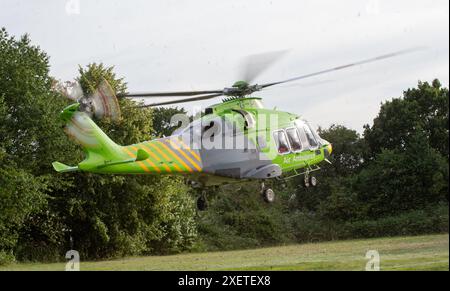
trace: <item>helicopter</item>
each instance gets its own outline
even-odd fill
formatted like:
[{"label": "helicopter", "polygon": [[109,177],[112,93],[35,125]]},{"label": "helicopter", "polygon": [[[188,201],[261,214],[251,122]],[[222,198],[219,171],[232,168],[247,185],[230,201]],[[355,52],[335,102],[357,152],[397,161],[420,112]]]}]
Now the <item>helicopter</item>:
[{"label": "helicopter", "polygon": [[[274,58],[260,66],[255,70],[254,66],[247,70],[245,80],[235,82],[232,86],[217,90],[191,91],[122,94],[117,95],[104,79],[93,93],[86,97],[79,84],[75,82],[59,89],[69,98],[78,101],[63,110],[60,115],[66,124],[64,129],[68,136],[81,146],[85,154],[85,159],[75,166],[69,166],[59,162],[52,163],[54,169],[61,173],[80,171],[104,174],[127,174],[182,175],[194,189],[199,189],[200,194],[197,200],[198,209],[203,210],[207,208],[206,188],[253,180],[261,181],[261,193],[264,201],[271,203],[275,201],[275,192],[263,182],[269,179],[287,179],[302,175],[304,187],[315,187],[318,182],[313,173],[321,169],[319,163],[328,162],[333,149],[331,142],[322,139],[308,121],[297,114],[265,108],[261,98],[252,95],[269,87],[312,77],[356,66],[386,59],[413,51],[404,50],[280,81],[260,84],[250,83]],[[117,98],[145,98],[186,97],[181,99],[148,104],[141,104],[140,107],[161,106],[216,98],[225,96],[222,102],[207,107],[199,118],[187,122],[170,136],[124,146],[118,145],[105,134],[92,119],[106,117],[116,120],[120,120],[120,110]]]}]

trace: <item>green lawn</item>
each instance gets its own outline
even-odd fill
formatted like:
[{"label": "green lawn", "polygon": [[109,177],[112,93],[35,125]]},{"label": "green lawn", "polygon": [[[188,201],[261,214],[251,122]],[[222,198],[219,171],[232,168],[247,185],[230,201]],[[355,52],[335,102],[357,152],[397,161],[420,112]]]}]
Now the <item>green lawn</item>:
[{"label": "green lawn", "polygon": [[[124,259],[92,262],[80,262],[81,270],[364,270],[367,261],[365,255],[368,250],[378,250],[381,259],[380,266],[381,270],[449,270],[449,234],[437,235],[372,239],[303,244],[235,251],[200,253],[194,253],[166,256],[133,257]],[[0,267],[0,270],[64,270],[66,263],[38,264],[16,264]]]}]

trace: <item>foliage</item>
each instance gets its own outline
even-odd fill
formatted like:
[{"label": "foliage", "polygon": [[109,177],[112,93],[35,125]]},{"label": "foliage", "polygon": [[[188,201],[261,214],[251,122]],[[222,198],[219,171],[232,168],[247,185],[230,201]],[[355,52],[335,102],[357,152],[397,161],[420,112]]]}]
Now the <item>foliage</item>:
[{"label": "foliage", "polygon": [[406,150],[408,145],[408,139],[418,131],[423,131],[431,147],[435,149],[442,155],[448,159],[449,153],[449,93],[448,88],[443,88],[441,84],[438,80],[434,80],[431,85],[427,82],[419,82],[418,87],[406,90],[403,95],[403,98],[396,98],[381,105],[380,111],[378,115],[374,120],[373,126],[366,125],[364,133],[365,139],[370,149],[369,157],[373,159],[376,154],[381,153],[382,149],[389,149]]},{"label": "foliage", "polygon": [[180,124],[171,124],[171,118],[177,114],[187,115],[187,112],[182,108],[168,108],[158,107],[153,110],[153,127],[155,135],[160,137],[172,135],[175,130],[180,128]]},{"label": "foliage", "polygon": [[[292,201],[284,192],[278,192],[276,205],[268,205],[258,199],[260,197],[246,196],[241,192],[244,188],[238,193],[223,193],[211,202],[211,211],[202,214],[199,218],[199,233],[201,241],[198,251],[210,251],[255,248],[259,247],[295,243],[318,242],[322,241],[346,239],[406,235],[418,235],[432,233],[448,233],[448,203],[430,204],[422,209],[405,211],[373,219],[360,217],[352,219],[341,219],[346,216],[353,217],[352,211],[357,211],[359,207],[352,207],[353,201],[341,201],[340,206],[351,210],[347,212],[341,212],[337,219],[329,215],[322,209],[316,212],[304,211],[294,207],[288,207]],[[340,192],[341,197],[345,197],[345,192]],[[328,200],[324,205],[333,202]]]},{"label": "foliage", "polygon": [[0,251],[0,266],[5,265],[11,264],[11,263],[15,262],[15,258],[12,252]]},{"label": "foliage", "polygon": [[355,173],[363,163],[363,155],[366,149],[364,142],[356,131],[345,127],[345,126],[332,124],[327,130],[319,129],[319,135],[327,141],[332,141],[333,153],[329,159],[333,163],[327,166],[326,170],[328,175],[337,176],[346,176]]},{"label": "foliage", "polygon": [[2,164],[0,171],[0,251],[11,254],[17,243],[19,235],[18,231],[29,217],[34,215],[46,205],[45,196],[44,192],[45,183],[32,175],[20,169]]},{"label": "foliage", "polygon": [[27,35],[17,39],[9,36],[5,29],[0,29],[0,36],[0,85],[0,252],[12,256],[19,240],[21,228],[36,216],[45,211],[47,204],[48,192],[51,184],[58,183],[47,174],[51,167],[50,163],[55,156],[54,151],[60,149],[64,136],[61,132],[60,125],[55,117],[65,103],[60,97],[51,91],[52,80],[48,75],[48,56],[36,46],[31,45],[31,41]]},{"label": "foliage", "polygon": [[374,220],[364,220],[352,221],[344,223],[337,237],[338,239],[361,238],[381,237],[392,236],[397,236],[418,235],[430,233],[448,233],[449,229],[449,220],[448,205],[444,204],[440,205],[438,204],[421,209],[408,211]]},{"label": "foliage", "polygon": [[289,227],[288,216],[285,215],[285,205],[290,198],[284,195],[277,197],[277,201],[272,205],[265,204],[259,194],[260,188],[260,183],[250,182],[235,185],[231,185],[218,189],[211,199],[211,204],[208,211],[200,214],[198,222],[202,240],[208,250],[229,249],[234,249],[272,245],[286,243],[292,241],[291,231]]},{"label": "foliage", "polygon": [[[31,45],[27,35],[17,40],[9,36],[3,28],[0,33],[1,78],[0,85],[0,249],[3,258],[13,255],[20,260],[61,260],[68,249],[73,248],[78,249],[83,259],[150,253],[179,252],[190,248],[196,236],[194,216],[194,204],[182,179],[144,176],[103,176],[83,173],[67,174],[56,174],[50,164],[56,160],[75,165],[84,157],[80,148],[70,141],[61,129],[62,124],[58,114],[69,102],[52,89],[53,78],[49,76],[47,55],[38,47]],[[152,110],[138,110],[132,100],[119,100],[123,116],[119,123],[114,123],[110,120],[102,120],[99,124],[116,142],[124,144],[135,143],[152,138]],[[122,79],[116,77],[112,68],[101,64],[90,64],[84,69],[80,67],[79,81],[86,92],[91,92],[102,78],[106,79],[118,93],[126,92],[126,85]]]},{"label": "foliage", "polygon": [[5,130],[0,137],[0,143],[8,154],[8,158],[20,164],[26,164],[30,172],[50,169],[52,159],[56,156],[52,153],[64,137],[55,113],[60,111],[66,102],[51,90],[53,80],[49,76],[48,56],[37,47],[32,45],[27,34],[18,40],[9,36],[3,28],[0,32],[0,71],[1,75],[0,82],[0,93],[6,108],[6,116],[2,121],[2,126]]},{"label": "foliage", "polygon": [[113,66],[109,67],[105,67],[103,63],[98,64],[96,63],[91,63],[85,68],[79,65],[79,76],[77,79],[83,89],[83,92],[88,95],[93,93],[100,84],[103,79],[107,80],[109,84],[113,90],[117,94],[121,94],[126,93],[127,84],[125,83],[124,78],[117,78]]},{"label": "foliage", "polygon": [[358,193],[358,199],[364,204],[361,210],[365,216],[374,218],[386,215],[391,215],[405,211],[424,208],[428,205],[444,201],[448,190],[448,162],[435,150],[429,146],[424,138],[423,134],[416,134],[405,152],[390,150],[385,150],[380,154],[376,156],[375,160],[362,171],[355,179],[353,187]]}]

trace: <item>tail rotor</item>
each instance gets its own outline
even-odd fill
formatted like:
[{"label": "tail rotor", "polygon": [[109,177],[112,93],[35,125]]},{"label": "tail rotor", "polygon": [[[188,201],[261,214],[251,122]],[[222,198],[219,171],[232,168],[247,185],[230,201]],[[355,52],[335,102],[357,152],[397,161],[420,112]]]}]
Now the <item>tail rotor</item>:
[{"label": "tail rotor", "polygon": [[71,100],[77,101],[80,105],[78,110],[85,113],[90,117],[98,119],[108,118],[116,122],[121,119],[121,113],[118,101],[113,89],[104,78],[92,94],[86,95],[78,81],[69,82],[63,82],[65,83],[58,82],[54,85],[54,89],[62,94],[62,95]]}]

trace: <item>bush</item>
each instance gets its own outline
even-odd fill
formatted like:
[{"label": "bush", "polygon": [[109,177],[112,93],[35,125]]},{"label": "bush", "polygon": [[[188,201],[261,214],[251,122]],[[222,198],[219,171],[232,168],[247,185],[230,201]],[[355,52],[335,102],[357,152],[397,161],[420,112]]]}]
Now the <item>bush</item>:
[{"label": "bush", "polygon": [[201,213],[198,219],[198,230],[204,246],[209,250],[222,250],[237,249],[266,246],[289,243],[293,241],[292,231],[290,227],[289,217],[286,207],[288,200],[283,193],[278,193],[275,204],[268,204],[263,201],[260,195],[260,187],[259,183],[251,182],[235,185],[231,185],[221,188],[210,201],[210,206],[207,212]]},{"label": "bush", "polygon": [[294,189],[276,189],[277,196],[275,204],[265,204],[259,194],[259,185],[255,183],[246,183],[239,186],[228,186],[219,190],[210,201],[210,207],[207,212],[200,213],[197,220],[200,243],[196,245],[198,251],[208,251],[252,248],[294,243],[305,243],[345,239],[411,235],[418,235],[448,232],[448,203],[430,204],[423,209],[411,210],[388,216],[372,219],[363,215],[365,211],[357,199],[357,194],[348,194],[346,187],[331,187],[332,192],[324,202],[318,207],[318,211],[313,211],[292,204],[299,204],[289,195]]},{"label": "bush", "polygon": [[435,205],[423,210],[415,210],[403,213],[396,216],[391,216],[375,220],[348,222],[343,225],[340,237],[345,239],[354,238],[370,238],[375,237],[398,236],[418,235],[434,233],[447,233],[449,229],[449,220],[448,205]]},{"label": "bush", "polygon": [[7,265],[13,263],[15,260],[15,258],[13,254],[12,253],[8,253],[4,251],[0,251],[0,266],[3,265]]}]

